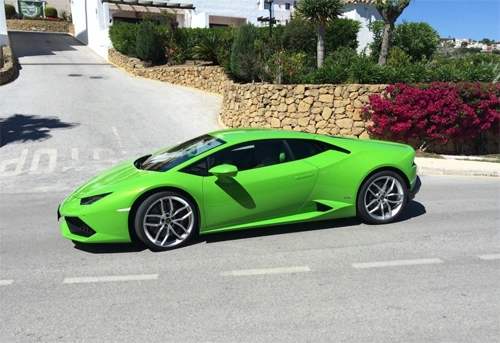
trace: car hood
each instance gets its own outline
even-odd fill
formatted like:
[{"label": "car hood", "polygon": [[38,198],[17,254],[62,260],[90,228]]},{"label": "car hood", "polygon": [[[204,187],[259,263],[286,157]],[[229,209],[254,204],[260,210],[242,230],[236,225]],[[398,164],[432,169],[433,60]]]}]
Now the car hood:
[{"label": "car hood", "polygon": [[85,183],[72,193],[72,197],[81,198],[119,190],[128,188],[126,186],[133,184],[137,189],[137,185],[142,184],[142,179],[148,177],[152,172],[137,169],[134,165],[133,160],[131,160],[120,164],[104,171],[94,177]]}]

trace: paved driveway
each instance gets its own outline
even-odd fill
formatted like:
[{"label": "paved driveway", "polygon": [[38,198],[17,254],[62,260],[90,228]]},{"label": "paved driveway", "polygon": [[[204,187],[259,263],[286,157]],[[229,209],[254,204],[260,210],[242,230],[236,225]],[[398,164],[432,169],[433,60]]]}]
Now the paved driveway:
[{"label": "paved driveway", "polygon": [[71,189],[93,174],[115,163],[131,158],[208,131],[219,129],[216,118],[221,106],[222,100],[220,96],[188,88],[133,77],[103,59],[71,36],[64,34],[28,32],[10,32],[14,53],[21,63],[19,77],[14,82],[0,87],[0,192],[26,192]]}]

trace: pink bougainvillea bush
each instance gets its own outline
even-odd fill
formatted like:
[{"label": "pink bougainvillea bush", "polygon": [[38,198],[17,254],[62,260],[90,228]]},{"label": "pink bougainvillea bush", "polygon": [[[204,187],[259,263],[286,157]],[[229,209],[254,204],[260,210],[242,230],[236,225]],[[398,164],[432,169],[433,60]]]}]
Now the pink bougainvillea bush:
[{"label": "pink bougainvillea bush", "polygon": [[411,85],[399,84],[388,86],[386,94],[382,96],[375,94],[370,97],[370,104],[363,109],[363,113],[371,118],[373,124],[367,128],[372,134],[378,138],[407,142],[412,141],[419,141],[419,151],[425,151],[427,147],[437,144],[455,143],[455,151],[461,154],[465,143],[477,154],[483,148],[485,133],[489,132],[496,136],[500,135],[500,84],[435,82],[431,84],[421,84]]}]

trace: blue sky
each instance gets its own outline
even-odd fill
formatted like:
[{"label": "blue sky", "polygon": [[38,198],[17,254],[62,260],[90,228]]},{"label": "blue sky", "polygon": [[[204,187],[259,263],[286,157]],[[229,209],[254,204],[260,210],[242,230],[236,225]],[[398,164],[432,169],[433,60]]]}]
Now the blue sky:
[{"label": "blue sky", "polygon": [[398,19],[396,25],[401,23],[403,19],[409,22],[426,22],[431,26],[444,38],[468,38],[479,41],[485,38],[496,41],[500,41],[500,0],[412,0],[410,4],[403,12]]}]

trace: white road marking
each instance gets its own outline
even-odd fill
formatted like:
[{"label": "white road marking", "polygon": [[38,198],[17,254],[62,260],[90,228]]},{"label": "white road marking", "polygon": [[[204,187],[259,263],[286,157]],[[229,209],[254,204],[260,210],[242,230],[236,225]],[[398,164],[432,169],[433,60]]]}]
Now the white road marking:
[{"label": "white road marking", "polygon": [[121,139],[116,128],[117,127],[111,126],[112,130],[118,141],[119,146],[122,150],[122,154],[123,154],[127,153],[123,150],[124,147]]},{"label": "white road marking", "polygon": [[96,160],[101,160],[101,154],[102,152],[106,152],[110,155],[113,155],[113,150],[106,148],[97,148],[93,149],[93,159]]},{"label": "white road marking", "polygon": [[[25,163],[27,155],[28,155],[28,149],[23,149],[19,158],[15,158],[2,161],[0,165],[0,177],[13,176],[19,175],[21,172]],[[10,171],[7,170],[9,166],[13,164],[16,164],[14,170]]]},{"label": "white road marking", "polygon": [[221,272],[220,274],[224,276],[241,276],[258,275],[279,274],[283,274],[303,272],[309,272],[310,268],[306,266],[301,266],[297,267],[289,267],[277,268],[259,269],[237,270]]},{"label": "white road marking", "polygon": [[113,276],[91,277],[66,278],[62,282],[66,284],[83,283],[111,282],[133,281],[150,280],[154,280],[158,278],[158,274],[144,274],[142,275],[133,275]]},{"label": "white road marking", "polygon": [[403,260],[385,261],[375,262],[357,263],[353,263],[352,266],[357,269],[368,268],[386,267],[399,266],[419,265],[428,264],[434,264],[445,263],[441,260],[436,258],[429,259],[421,259]]},{"label": "white road marking", "polygon": [[495,260],[500,259],[500,254],[490,254],[488,255],[481,255],[477,257],[481,259],[482,260]]},{"label": "white road marking", "polygon": [[[57,155],[57,149],[39,149],[35,151],[34,155],[30,169],[30,174],[46,174],[50,173],[54,171],[56,167]],[[44,155],[48,155],[49,160],[47,166],[39,170],[40,158]]]},{"label": "white road marking", "polygon": [[0,286],[6,286],[11,284],[15,281],[13,280],[0,280]]}]

